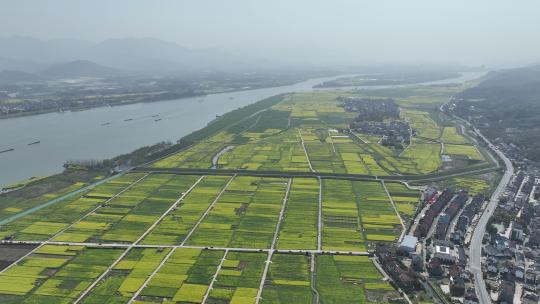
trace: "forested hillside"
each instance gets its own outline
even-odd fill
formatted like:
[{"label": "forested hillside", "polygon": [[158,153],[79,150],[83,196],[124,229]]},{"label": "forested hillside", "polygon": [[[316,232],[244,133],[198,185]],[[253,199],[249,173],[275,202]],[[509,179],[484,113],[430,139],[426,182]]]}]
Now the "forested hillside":
[{"label": "forested hillside", "polygon": [[477,86],[466,90],[456,96],[457,106],[455,110],[459,115],[470,118],[492,139],[500,138],[517,145],[523,150],[525,156],[536,161],[540,161],[540,65],[526,67],[489,73],[484,81]]}]

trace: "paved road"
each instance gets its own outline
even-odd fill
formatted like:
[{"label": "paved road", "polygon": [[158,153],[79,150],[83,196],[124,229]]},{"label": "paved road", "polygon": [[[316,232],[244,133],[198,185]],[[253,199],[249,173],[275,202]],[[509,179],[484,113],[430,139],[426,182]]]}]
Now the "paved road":
[{"label": "paved road", "polygon": [[258,304],[261,302],[262,298],[262,292],[264,288],[264,286],[269,269],[274,251],[273,249],[272,249],[268,251],[268,253],[267,258],[265,262],[265,266],[263,272],[260,283],[256,298],[256,302],[254,303]]},{"label": "paved road", "polygon": [[214,169],[192,168],[160,168],[138,167],[134,168],[131,172],[163,174],[198,175],[230,175],[235,174],[243,176],[280,177],[286,178],[290,177],[307,178],[323,178],[347,180],[378,180],[383,179],[389,181],[397,181],[401,182],[405,181],[412,182],[423,183],[467,175],[486,173],[492,172],[500,168],[496,166],[484,165],[480,164],[478,167],[462,169],[451,169],[434,173],[411,175],[380,175],[382,176],[372,175],[322,172],[294,171],[263,171],[240,169]]},{"label": "paved road", "polygon": [[323,224],[322,219],[322,191],[323,189],[322,184],[322,180],[319,176],[318,180],[319,184],[318,206],[318,214],[317,235],[317,248],[318,250],[322,250],[322,228]]},{"label": "paved road", "polygon": [[506,170],[497,187],[493,193],[487,206],[486,209],[480,218],[475,229],[471,239],[469,258],[469,266],[475,278],[475,285],[480,304],[484,304],[491,303],[491,298],[487,289],[484,281],[481,267],[482,253],[482,240],[486,230],[486,226],[496,207],[500,196],[505,189],[514,173],[512,162],[475,128],[475,131],[488,145],[504,162]]},{"label": "paved road", "polygon": [[305,142],[302,136],[301,131],[299,128],[298,132],[301,140],[301,144],[303,148],[305,155],[306,158],[311,172],[315,172],[315,171],[311,163],[307,149],[305,145]]},{"label": "paved road", "polygon": [[274,234],[271,245],[271,249],[275,249],[277,241],[279,237],[279,234],[284,215],[287,202],[288,202],[289,197],[292,183],[292,179],[290,177],[287,182],[286,193],[285,191],[284,197],[282,202],[282,206],[280,211]]},{"label": "paved road", "polygon": [[328,137],[332,146],[333,153],[334,155],[338,153],[337,152],[335,148],[334,142],[331,134],[329,130],[328,133]]},{"label": "paved road", "polygon": [[202,304],[205,304],[207,301],[211,291],[213,288],[213,286],[217,280],[217,278],[222,267],[226,259],[228,252],[228,250],[225,250],[224,254],[212,278],[212,280],[207,289],[203,298]]},{"label": "paved road", "polygon": [[[481,138],[493,152],[495,152],[499,158],[503,160],[505,167],[505,172],[498,185],[491,197],[484,212],[479,219],[472,236],[469,249],[469,267],[474,276],[476,290],[480,304],[492,303],[491,298],[484,281],[481,267],[482,255],[482,242],[485,232],[487,224],[493,213],[497,205],[500,196],[505,189],[514,173],[514,168],[510,160],[500,151],[477,129],[473,127],[471,123],[459,117],[449,114],[464,123],[469,127],[472,127],[477,136]],[[443,105],[439,109],[444,112]],[[497,163],[500,168],[499,161]]]},{"label": "paved road", "polygon": [[265,268],[264,268],[256,298],[256,304],[260,303],[262,299],[262,294],[267,275],[269,269],[276,244],[278,237],[280,228],[284,213],[286,204],[288,200],[292,182],[292,178],[289,178],[287,184],[286,193],[285,193],[276,227],[272,241],[270,250],[268,252],[267,259],[265,262]]},{"label": "paved road", "polygon": [[31,244],[35,245],[44,244],[56,245],[77,246],[109,248],[126,248],[130,247],[137,248],[183,248],[200,249],[217,250],[221,251],[225,250],[243,252],[268,252],[272,250],[276,253],[312,254],[322,254],[345,255],[364,256],[368,256],[370,252],[364,251],[350,251],[328,250],[304,249],[283,249],[283,250],[264,248],[252,248],[230,247],[214,247],[190,245],[150,245],[140,244],[118,243],[101,243],[79,242],[66,242],[44,241],[0,241],[0,244]]},{"label": "paved road", "polygon": [[311,278],[310,287],[313,293],[313,303],[315,304],[319,304],[320,300],[320,296],[318,291],[316,287],[316,278],[317,273],[316,270],[316,258],[315,254],[311,254],[310,257],[310,268]]},{"label": "paved road", "polygon": [[409,231],[409,235],[413,235],[419,224],[420,219],[423,218],[427,211],[431,206],[430,204],[425,204],[425,206],[421,209],[413,220],[410,227]]}]

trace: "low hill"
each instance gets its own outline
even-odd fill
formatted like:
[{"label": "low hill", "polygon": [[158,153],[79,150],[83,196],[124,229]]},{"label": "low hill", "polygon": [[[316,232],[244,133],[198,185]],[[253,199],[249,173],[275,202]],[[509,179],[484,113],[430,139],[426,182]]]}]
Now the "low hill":
[{"label": "low hill", "polygon": [[7,85],[16,83],[27,82],[31,82],[41,80],[42,78],[34,74],[13,70],[2,70],[4,71],[0,71],[0,85]]},{"label": "low hill", "polygon": [[49,78],[65,78],[88,77],[108,77],[118,75],[120,71],[112,68],[103,66],[88,60],[75,60],[77,61],[64,62],[55,64],[41,71],[39,75]]},{"label": "low hill", "polygon": [[[248,60],[243,56],[216,49],[209,48],[199,49],[185,47],[176,43],[153,38],[124,38],[108,39],[98,43],[94,43],[72,39],[62,39],[44,40],[28,37],[16,37],[0,38],[0,69],[19,70],[33,73],[59,62],[75,65],[87,61],[100,65],[134,73],[165,74],[171,74],[191,72],[220,71],[228,71],[242,69],[248,66],[260,66],[259,60]],[[89,67],[86,71],[92,71]]]},{"label": "low hill", "polygon": [[458,114],[476,120],[477,124],[484,130],[487,136],[493,139],[500,138],[505,142],[513,143],[522,149],[525,156],[536,161],[540,161],[540,65],[535,65],[522,68],[498,71],[489,73],[484,81],[477,86],[466,90],[456,96],[459,100],[457,110]]}]

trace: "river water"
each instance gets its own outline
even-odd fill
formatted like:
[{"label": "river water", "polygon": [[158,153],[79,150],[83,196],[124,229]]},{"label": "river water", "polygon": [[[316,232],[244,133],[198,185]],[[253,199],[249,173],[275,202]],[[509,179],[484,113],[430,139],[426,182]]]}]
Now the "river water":
[{"label": "river water", "polygon": [[[61,172],[63,162],[70,160],[104,159],[132,151],[140,147],[163,141],[174,141],[202,127],[219,115],[268,97],[282,93],[311,90],[314,85],[343,76],[312,79],[293,85],[210,95],[157,102],[133,104],[113,107],[103,107],[75,112],[53,113],[6,119],[0,119],[0,150],[15,149],[10,152],[0,153],[0,187],[34,176],[43,176]],[[479,73],[465,73],[462,77],[437,83],[461,82],[479,77]],[[28,145],[37,141],[41,143]]]}]

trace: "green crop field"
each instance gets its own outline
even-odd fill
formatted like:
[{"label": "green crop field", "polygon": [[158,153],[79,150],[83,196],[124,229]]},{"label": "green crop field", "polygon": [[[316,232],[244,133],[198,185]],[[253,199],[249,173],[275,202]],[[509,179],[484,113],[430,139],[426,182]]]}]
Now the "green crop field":
[{"label": "green crop field", "polygon": [[121,195],[112,200],[105,206],[100,208],[53,239],[54,241],[71,242],[83,242],[87,241],[102,242],[133,242],[149,228],[197,179],[197,176],[186,176],[164,175],[157,174],[149,176]]},{"label": "green crop field", "polygon": [[369,303],[368,296],[372,296],[368,290],[373,288],[373,284],[378,284],[383,288],[376,291],[381,293],[389,292],[395,294],[395,291],[388,289],[389,284],[382,281],[382,277],[368,257],[360,256],[341,256],[319,255],[316,262],[317,268],[317,281],[316,287],[320,295],[320,302],[333,304],[352,303]]},{"label": "green crop field", "polygon": [[322,207],[323,225],[322,237],[323,249],[328,250],[355,251],[366,251],[365,241],[359,216],[358,205],[353,190],[352,182],[346,181],[329,180],[325,179],[323,182],[323,187],[322,191],[323,195]]},{"label": "green crop field", "polygon": [[263,271],[266,257],[266,254],[257,253],[235,252],[229,252],[226,256],[226,260],[222,267],[218,273],[217,280],[209,295],[209,303],[227,303],[250,304],[255,303],[257,294]]},{"label": "green crop field", "polygon": [[483,160],[483,157],[479,152],[475,146],[469,145],[446,144],[445,144],[443,153],[451,155],[461,155],[473,160]]},{"label": "green crop field", "polygon": [[353,182],[353,188],[356,195],[358,207],[359,207],[362,226],[367,240],[372,241],[394,241],[397,236],[401,233],[401,227],[399,218],[394,209],[381,183],[379,182],[359,182]]},{"label": "green crop field", "polygon": [[149,282],[139,295],[138,300],[153,299],[149,302],[159,303],[166,299],[173,302],[180,302],[201,303],[204,296],[208,289],[212,278],[216,271],[220,261],[224,254],[224,251],[215,251],[196,249],[181,248],[175,250],[169,258]]},{"label": "green crop field", "polygon": [[82,303],[94,304],[105,303],[126,303],[133,297],[135,292],[140,289],[147,278],[171,249],[166,249],[162,250],[154,248],[135,248],[130,251],[113,269],[105,278],[97,284],[84,299]]},{"label": "green crop field", "polygon": [[310,266],[310,258],[303,255],[297,255],[277,254],[273,256],[267,279],[267,283],[263,291],[262,303],[273,303],[277,304],[281,303],[285,304],[290,303],[312,303],[313,294],[311,289]]},{"label": "green crop field", "polygon": [[402,112],[403,118],[410,122],[411,126],[418,136],[427,139],[435,140],[440,138],[441,134],[441,127],[432,118],[428,112],[416,110],[408,109]]},{"label": "green crop field", "polygon": [[274,234],[282,205],[287,185],[286,179],[239,176],[233,179],[213,208],[197,228],[187,244],[205,246],[221,246],[255,248],[269,248]]},{"label": "green crop field", "polygon": [[71,303],[100,275],[105,271],[110,264],[123,252],[119,249],[94,249],[81,246],[65,246],[45,245],[17,265],[0,274],[0,303]]},{"label": "green crop field", "polygon": [[70,198],[53,205],[22,217],[0,227],[0,237],[11,237],[18,240],[33,240],[42,241],[50,238],[61,231],[98,206],[104,203],[110,198],[128,186],[135,181],[143,177],[144,174],[128,174],[110,181],[95,188],[81,196]]},{"label": "green crop field", "polygon": [[319,181],[315,179],[294,178],[293,181],[280,231],[277,246],[278,249],[316,249],[317,245],[319,202]]},{"label": "green crop field", "polygon": [[142,244],[164,245],[171,244],[179,245],[185,238],[191,229],[218,195],[230,178],[226,176],[205,176],[202,180],[180,203],[178,207],[174,210],[166,217],[143,239]]},{"label": "green crop field", "polygon": [[392,183],[386,182],[385,184],[395,204],[398,211],[403,219],[408,222],[412,219],[416,211],[418,204],[420,200],[420,195],[419,191],[415,190],[411,190],[404,185],[400,183]]},{"label": "green crop field", "polygon": [[24,211],[58,198],[66,194],[76,190],[86,185],[80,182],[69,186],[56,191],[47,193],[36,197],[25,199],[16,199],[4,197],[0,197],[0,220],[6,219],[16,214],[20,213]]},{"label": "green crop field", "polygon": [[[482,160],[482,156],[469,149],[474,148],[465,137],[459,134],[455,126],[450,126],[432,111],[428,111],[421,107],[416,108],[400,97],[397,101],[406,106],[401,111],[401,119],[410,123],[414,133],[413,141],[404,149],[394,149],[380,144],[381,135],[349,133],[342,130],[354,119],[355,113],[345,111],[338,100],[338,96],[363,96],[362,93],[334,92],[314,92],[310,93],[295,93],[287,96],[267,110],[255,114],[228,127],[223,128],[214,134],[193,144],[188,148],[153,164],[156,168],[208,168],[268,171],[310,171],[310,164],[314,171],[325,173],[341,173],[383,176],[397,174],[429,174],[443,169],[441,153],[464,155],[474,160]],[[441,151],[441,141],[449,146],[447,151]],[[428,100],[430,96],[425,91],[419,90]],[[425,97],[415,96],[417,100]],[[447,93],[441,92],[441,96]]]},{"label": "green crop field", "polygon": [[402,155],[404,157],[418,159],[418,161],[415,166],[418,173],[427,173],[435,171],[440,167],[442,162],[440,154],[441,150],[441,145],[437,143],[426,143],[419,140],[413,139],[411,145],[405,150]]},{"label": "green crop field", "polygon": [[467,139],[462,135],[458,133],[456,127],[444,127],[443,132],[441,137],[441,141],[445,143],[452,144],[465,144],[469,143]]},{"label": "green crop field", "polygon": [[441,186],[447,187],[451,187],[458,190],[464,190],[468,191],[470,195],[483,194],[488,194],[490,189],[492,188],[492,181],[493,177],[485,176],[473,175],[468,176],[456,177],[449,179],[440,182]]},{"label": "green crop field", "polygon": [[336,180],[325,179],[323,183],[323,229],[322,233],[323,249],[347,251],[365,251],[365,241],[394,241],[401,232],[402,228],[399,218],[389,198],[380,182],[372,182]]}]

